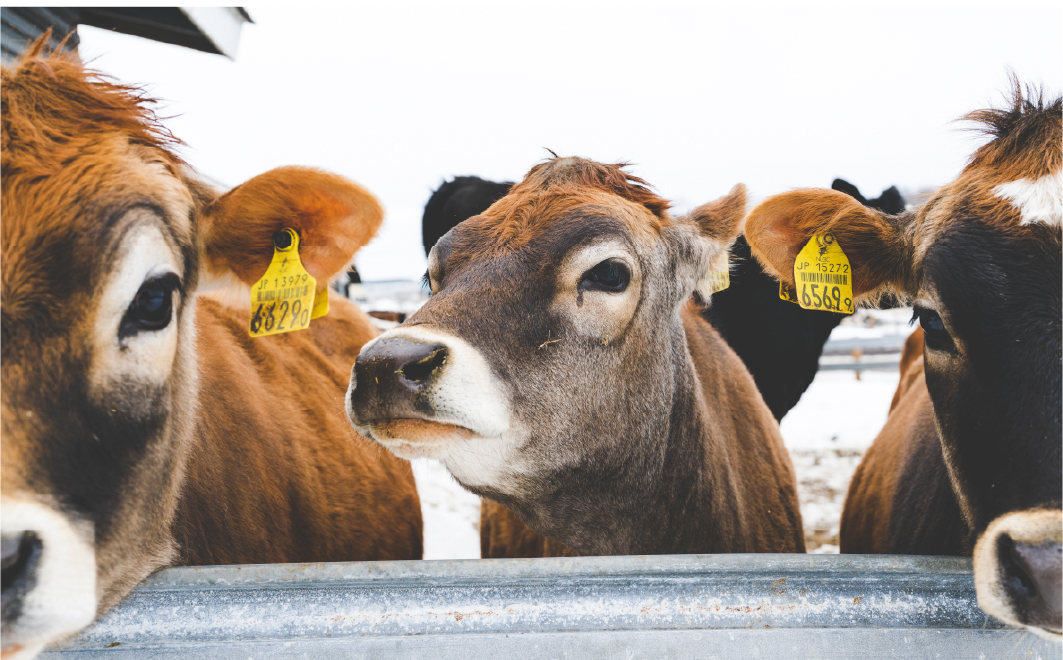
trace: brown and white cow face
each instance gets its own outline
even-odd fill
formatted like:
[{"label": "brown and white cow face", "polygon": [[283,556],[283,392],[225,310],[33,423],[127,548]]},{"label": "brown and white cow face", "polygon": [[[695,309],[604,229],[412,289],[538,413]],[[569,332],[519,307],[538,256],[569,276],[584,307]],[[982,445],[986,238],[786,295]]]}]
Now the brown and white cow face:
[{"label": "brown and white cow face", "polygon": [[794,256],[811,235],[831,230],[853,264],[855,294],[870,297],[890,289],[910,299],[924,331],[926,377],[944,457],[957,499],[973,537],[980,537],[974,553],[979,599],[985,609],[1000,618],[1056,636],[1060,633],[1061,499],[1061,361],[1063,346],[1060,276],[1063,197],[1060,100],[1048,106],[1022,99],[1017,90],[1014,107],[1006,111],[987,111],[970,116],[987,123],[994,139],[979,149],[958,179],[941,189],[918,211],[892,217],[869,210],[833,191],[801,190],[767,199],[751,213],[745,230],[755,254],[785,280],[792,282]]},{"label": "brown and white cow face", "polygon": [[434,246],[429,259],[430,300],[403,325],[365,345],[352,371],[347,411],[356,429],[404,457],[428,456],[440,459],[461,483],[472,490],[505,501],[516,494],[535,499],[544,476],[595,462],[593,456],[623,453],[646,437],[667,426],[675,372],[688,364],[679,310],[717,262],[726,263],[726,252],[744,212],[744,189],[740,186],[721,201],[701,207],[685,218],[674,219],[666,212],[667,204],[618,167],[567,157],[538,165],[505,197],[484,213],[457,225]]},{"label": "brown and white cow face", "polygon": [[341,178],[305,168],[282,168],[255,178],[220,198],[190,178],[192,173],[168,150],[172,142],[134,90],[96,79],[75,62],[59,56],[40,59],[39,49],[3,73],[0,313],[2,364],[0,371],[0,524],[3,547],[2,638],[4,658],[25,657],[85,626],[153,570],[170,562],[175,552],[170,531],[197,413],[194,294],[201,280],[230,278],[248,284],[264,273],[272,255],[271,236],[283,224],[302,230],[304,264],[313,276],[337,272],[336,254],[352,254],[329,243],[323,216],[362,222],[341,210],[365,198],[379,212],[370,194]]}]

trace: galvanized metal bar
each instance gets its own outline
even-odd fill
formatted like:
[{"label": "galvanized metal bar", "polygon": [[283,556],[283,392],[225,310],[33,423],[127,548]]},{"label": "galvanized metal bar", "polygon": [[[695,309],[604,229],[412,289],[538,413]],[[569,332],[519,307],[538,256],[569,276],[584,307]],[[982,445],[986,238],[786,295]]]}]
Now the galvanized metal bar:
[{"label": "galvanized metal bar", "polygon": [[899,361],[894,361],[886,362],[882,361],[872,362],[854,362],[819,364],[819,371],[839,370],[862,371],[870,371],[874,370],[883,371],[896,371],[899,366]]},{"label": "galvanized metal bar", "polygon": [[655,657],[924,658],[1062,657],[1060,645],[1002,625],[976,607],[970,561],[962,558],[830,555],[691,555],[675,556],[360,563],[179,568],[163,571],[148,579],[122,603],[63,649],[45,657],[91,657],[118,654],[128,657],[288,658],[292,657],[473,659],[477,658],[610,657],[652,653]]}]

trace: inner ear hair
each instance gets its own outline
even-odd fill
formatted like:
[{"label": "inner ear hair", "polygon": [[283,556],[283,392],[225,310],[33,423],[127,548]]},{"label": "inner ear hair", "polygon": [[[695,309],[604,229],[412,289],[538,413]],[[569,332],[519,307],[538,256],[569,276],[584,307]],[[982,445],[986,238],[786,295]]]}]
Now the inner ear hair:
[{"label": "inner ear hair", "polygon": [[702,205],[692,210],[687,217],[695,223],[704,238],[711,240],[720,246],[726,248],[733,242],[739,233],[742,220],[745,215],[747,199],[746,187],[740,183],[734,186],[728,194],[714,201]]},{"label": "inner ear hair", "polygon": [[848,259],[853,272],[854,297],[867,299],[889,291],[904,295],[912,258],[910,247],[911,241],[900,221],[906,216],[892,216],[864,206],[845,193],[824,189],[800,189],[770,197],[755,207],[746,219],[744,232],[753,254],[770,274],[793,287],[793,265],[799,252],[814,235],[832,233]]}]

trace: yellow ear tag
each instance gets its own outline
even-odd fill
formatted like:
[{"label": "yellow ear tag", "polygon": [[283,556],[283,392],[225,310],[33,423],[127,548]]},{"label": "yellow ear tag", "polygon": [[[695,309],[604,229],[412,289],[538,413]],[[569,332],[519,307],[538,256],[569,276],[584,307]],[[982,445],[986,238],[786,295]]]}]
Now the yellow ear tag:
[{"label": "yellow ear tag", "polygon": [[251,337],[259,337],[305,329],[309,326],[315,295],[316,279],[309,274],[302,265],[299,256],[299,238],[297,232],[286,228],[273,235],[275,249],[272,260],[264,276],[251,289],[251,313],[249,332]]},{"label": "yellow ear tag", "polygon": [[328,287],[326,287],[316,290],[310,318],[312,320],[322,317],[327,315],[329,310],[329,302]]},{"label": "yellow ear tag", "polygon": [[710,290],[710,295],[726,289],[729,287],[730,283],[729,275],[729,271],[726,267],[725,269],[710,271],[708,275]]},{"label": "yellow ear tag", "polygon": [[[799,253],[794,264],[794,279],[796,287],[796,301],[802,308],[828,311],[846,314],[854,314],[852,283],[852,274],[849,262],[833,234],[826,233],[821,235],[814,235]],[[784,289],[780,287],[780,298]]]},{"label": "yellow ear tag", "polygon": [[779,295],[780,299],[797,304],[799,304],[796,289],[788,285],[784,281],[779,281]]}]

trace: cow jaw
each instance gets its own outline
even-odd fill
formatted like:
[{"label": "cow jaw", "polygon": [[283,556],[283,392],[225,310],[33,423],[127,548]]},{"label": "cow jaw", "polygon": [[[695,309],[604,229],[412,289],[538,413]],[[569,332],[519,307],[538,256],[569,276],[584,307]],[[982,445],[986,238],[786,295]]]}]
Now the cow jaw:
[{"label": "cow jaw", "polygon": [[96,574],[93,527],[90,523],[69,517],[43,501],[5,496],[0,507],[0,527],[5,545],[19,544],[17,561],[4,569],[4,620],[2,632],[2,656],[5,660],[34,657],[46,644],[61,640],[91,623],[97,611]]}]

